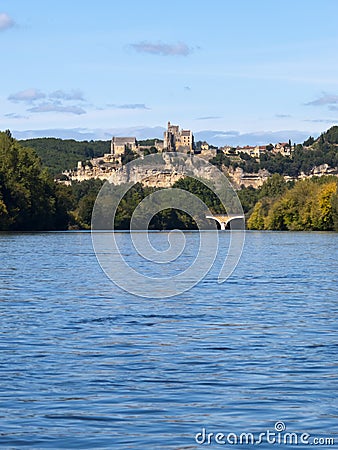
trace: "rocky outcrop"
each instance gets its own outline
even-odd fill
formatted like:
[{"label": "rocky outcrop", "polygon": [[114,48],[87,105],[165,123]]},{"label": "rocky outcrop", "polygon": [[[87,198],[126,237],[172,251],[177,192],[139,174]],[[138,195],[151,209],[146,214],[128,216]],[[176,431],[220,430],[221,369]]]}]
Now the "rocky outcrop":
[{"label": "rocky outcrop", "polygon": [[269,178],[270,174],[267,170],[262,169],[257,173],[246,173],[240,168],[233,169],[231,166],[228,168],[226,168],[225,172],[233,184],[236,189],[240,189],[242,186],[247,187],[252,186],[250,187],[257,188],[259,187]]}]

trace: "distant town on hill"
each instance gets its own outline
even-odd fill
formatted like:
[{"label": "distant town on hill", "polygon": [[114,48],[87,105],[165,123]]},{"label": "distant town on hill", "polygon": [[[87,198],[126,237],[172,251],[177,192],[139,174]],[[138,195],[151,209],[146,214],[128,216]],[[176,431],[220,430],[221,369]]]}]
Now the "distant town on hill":
[{"label": "distant town on hill", "polygon": [[227,173],[237,187],[244,186],[258,187],[270,175],[277,173],[291,179],[315,175],[337,175],[338,159],[338,126],[333,127],[315,139],[310,136],[301,144],[292,143],[290,139],[286,142],[267,143],[263,145],[249,146],[235,146],[225,145],[217,147],[205,141],[195,141],[191,130],[182,130],[176,125],[172,125],[169,121],[167,129],[164,133],[164,139],[155,139],[138,140],[134,137],[114,137],[106,141],[87,141],[65,140],[54,138],[38,138],[19,141],[22,146],[33,148],[41,159],[43,164],[48,167],[52,175],[61,180],[68,180],[81,181],[93,178],[107,179],[111,171],[139,156],[154,152],[171,151],[181,151],[195,154],[208,160]]}]

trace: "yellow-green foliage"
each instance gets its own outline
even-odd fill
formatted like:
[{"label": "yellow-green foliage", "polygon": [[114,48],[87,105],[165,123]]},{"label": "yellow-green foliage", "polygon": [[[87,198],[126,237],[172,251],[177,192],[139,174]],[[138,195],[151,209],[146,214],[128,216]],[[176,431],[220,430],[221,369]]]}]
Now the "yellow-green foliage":
[{"label": "yellow-green foliage", "polygon": [[314,179],[301,180],[297,182],[292,189],[286,191],[280,196],[274,199],[265,198],[257,203],[247,223],[249,229],[291,230],[334,230],[338,211],[336,211],[334,205],[334,200],[337,193],[337,181],[332,181],[332,178],[318,180]]},{"label": "yellow-green foliage", "polygon": [[313,213],[312,220],[314,228],[322,230],[329,230],[333,229],[334,220],[333,219],[334,214],[333,209],[332,202],[333,198],[337,191],[337,182],[331,182],[322,186],[317,195],[317,201],[313,208]]},{"label": "yellow-green foliage", "polygon": [[256,230],[261,230],[265,229],[265,217],[263,209],[263,205],[261,201],[258,201],[255,206],[252,213],[249,218],[247,222],[247,225],[249,229]]}]

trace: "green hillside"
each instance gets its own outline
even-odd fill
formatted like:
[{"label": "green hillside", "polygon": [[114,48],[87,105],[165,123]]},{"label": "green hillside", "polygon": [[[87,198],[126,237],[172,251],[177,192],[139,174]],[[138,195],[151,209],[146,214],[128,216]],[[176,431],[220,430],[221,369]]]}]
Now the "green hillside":
[{"label": "green hillside", "polygon": [[34,149],[35,151],[41,159],[43,165],[49,169],[52,175],[58,174],[67,169],[71,169],[76,167],[78,161],[85,161],[94,157],[97,157],[110,152],[110,141],[84,141],[66,140],[54,138],[36,138],[34,139],[20,140],[19,142],[22,146]]}]

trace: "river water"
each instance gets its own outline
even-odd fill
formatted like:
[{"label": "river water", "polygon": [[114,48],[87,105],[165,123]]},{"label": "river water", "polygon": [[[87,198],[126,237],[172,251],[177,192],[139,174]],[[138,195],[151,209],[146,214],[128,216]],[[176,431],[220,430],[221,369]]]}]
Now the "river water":
[{"label": "river water", "polygon": [[[338,233],[300,233],[248,232],[242,257],[233,275],[224,284],[216,284],[217,266],[191,291],[169,299],[142,299],[126,293],[114,285],[101,270],[92,248],[90,232],[68,232],[67,233],[1,234],[0,303],[1,340],[0,367],[0,447],[11,449],[171,449],[220,448],[224,447],[253,448],[251,444],[233,445],[236,434],[251,433],[257,438],[260,433],[278,431],[310,434],[309,440],[331,438],[338,444],[337,360],[338,266]],[[270,449],[276,446],[270,434],[270,442],[261,437],[260,448]],[[186,233],[187,242],[194,246],[197,234]],[[287,448],[309,448],[304,441]],[[157,233],[157,240],[166,239],[166,233]],[[120,239],[128,241],[128,234],[121,234]],[[334,448],[327,443],[319,448]],[[225,232],[222,239],[229,239]]]}]

